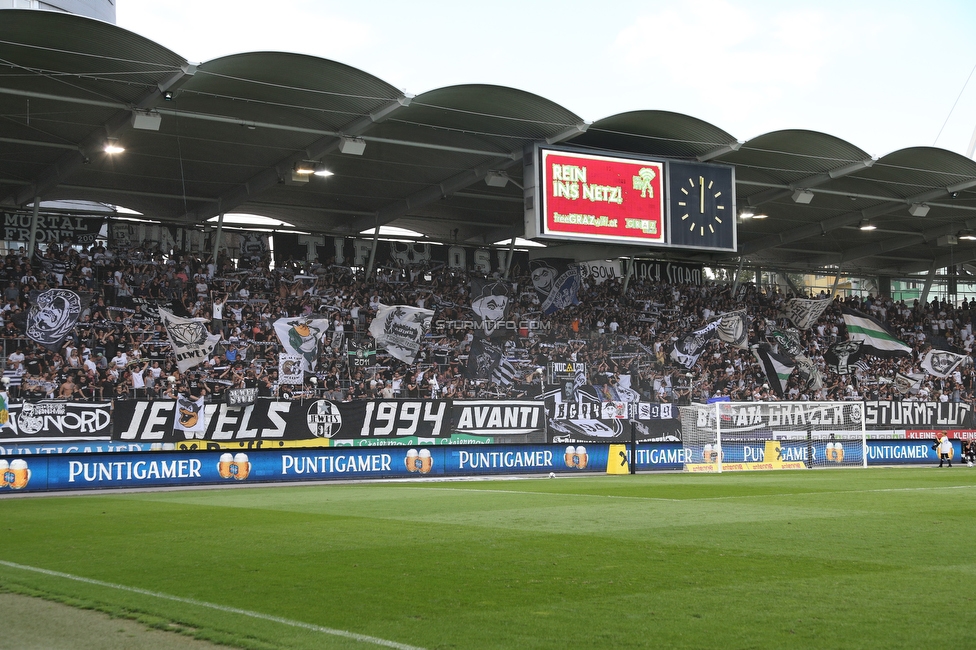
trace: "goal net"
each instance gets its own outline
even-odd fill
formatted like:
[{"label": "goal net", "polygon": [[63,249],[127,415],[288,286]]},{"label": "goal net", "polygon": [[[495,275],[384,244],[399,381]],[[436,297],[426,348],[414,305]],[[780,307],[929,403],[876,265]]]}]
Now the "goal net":
[{"label": "goal net", "polygon": [[698,404],[680,408],[683,444],[686,460],[685,471],[714,472],[740,470],[793,469],[837,467],[866,467],[867,454],[863,402],[782,402],[762,403],[740,402],[718,402],[706,405]]}]

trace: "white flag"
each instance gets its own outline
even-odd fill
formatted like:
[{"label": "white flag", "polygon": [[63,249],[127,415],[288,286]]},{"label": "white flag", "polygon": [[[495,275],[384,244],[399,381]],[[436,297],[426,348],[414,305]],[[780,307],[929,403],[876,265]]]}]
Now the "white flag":
[{"label": "white flag", "polygon": [[177,398],[177,406],[174,421],[174,432],[182,431],[187,439],[196,438],[203,438],[206,428],[204,397],[193,400],[181,395]]},{"label": "white flag", "polygon": [[387,306],[381,304],[377,311],[377,315],[370,325],[369,330],[377,342],[377,346],[386,348],[390,355],[406,363],[414,363],[420,348],[422,339],[430,329],[430,324],[434,311],[415,307],[401,305]]},{"label": "white flag", "polygon": [[287,354],[283,353],[279,355],[279,376],[278,383],[285,385],[302,385],[304,382],[304,375],[303,368],[304,360],[301,355]]},{"label": "white flag", "polygon": [[324,337],[329,326],[329,320],[322,318],[288,317],[279,319],[274,322],[274,330],[285,351],[289,354],[302,356],[302,370],[306,372],[314,370],[318,358],[320,344]]},{"label": "white flag", "polygon": [[946,378],[965,362],[970,358],[968,356],[954,353],[945,350],[935,349],[930,349],[924,356],[920,364],[925,371],[930,374],[940,378]]},{"label": "white flag", "polygon": [[207,319],[199,318],[181,318],[161,307],[158,311],[177,360],[178,369],[183,372],[207,360],[220,339],[219,335],[211,334],[204,325]]}]

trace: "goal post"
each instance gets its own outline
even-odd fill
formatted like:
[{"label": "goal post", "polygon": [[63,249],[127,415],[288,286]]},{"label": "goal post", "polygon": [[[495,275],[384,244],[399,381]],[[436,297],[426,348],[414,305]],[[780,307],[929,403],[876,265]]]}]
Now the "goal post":
[{"label": "goal post", "polygon": [[681,407],[682,437],[686,460],[684,471],[699,472],[717,472],[742,470],[794,469],[841,467],[866,467],[868,455],[863,401],[838,402],[719,402]]}]

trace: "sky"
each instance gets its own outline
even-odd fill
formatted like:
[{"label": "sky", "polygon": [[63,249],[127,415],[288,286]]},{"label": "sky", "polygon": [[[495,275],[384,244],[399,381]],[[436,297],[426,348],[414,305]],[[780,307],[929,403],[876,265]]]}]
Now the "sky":
[{"label": "sky", "polygon": [[775,1],[757,0],[609,1],[541,0],[335,2],[331,0],[197,0],[193,2],[117,0],[117,25],[160,43],[195,63],[246,51],[283,51],[309,54],[355,66],[413,95],[455,84],[497,84],[532,92],[560,104],[588,122],[631,110],[663,110],[687,114],[714,124],[741,141],[780,129],[806,129],[838,136],[876,157],[910,146],[936,146],[966,155],[976,128],[976,3],[969,0],[863,0]]}]

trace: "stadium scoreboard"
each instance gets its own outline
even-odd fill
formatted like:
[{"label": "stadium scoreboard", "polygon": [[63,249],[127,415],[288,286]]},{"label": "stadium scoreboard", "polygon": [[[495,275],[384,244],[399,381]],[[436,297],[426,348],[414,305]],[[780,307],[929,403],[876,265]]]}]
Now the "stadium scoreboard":
[{"label": "stadium scoreboard", "polygon": [[524,168],[525,214],[525,237],[536,239],[732,251],[736,251],[736,215],[734,167],[662,158],[632,156],[615,152],[598,152],[536,144],[527,152]]}]

